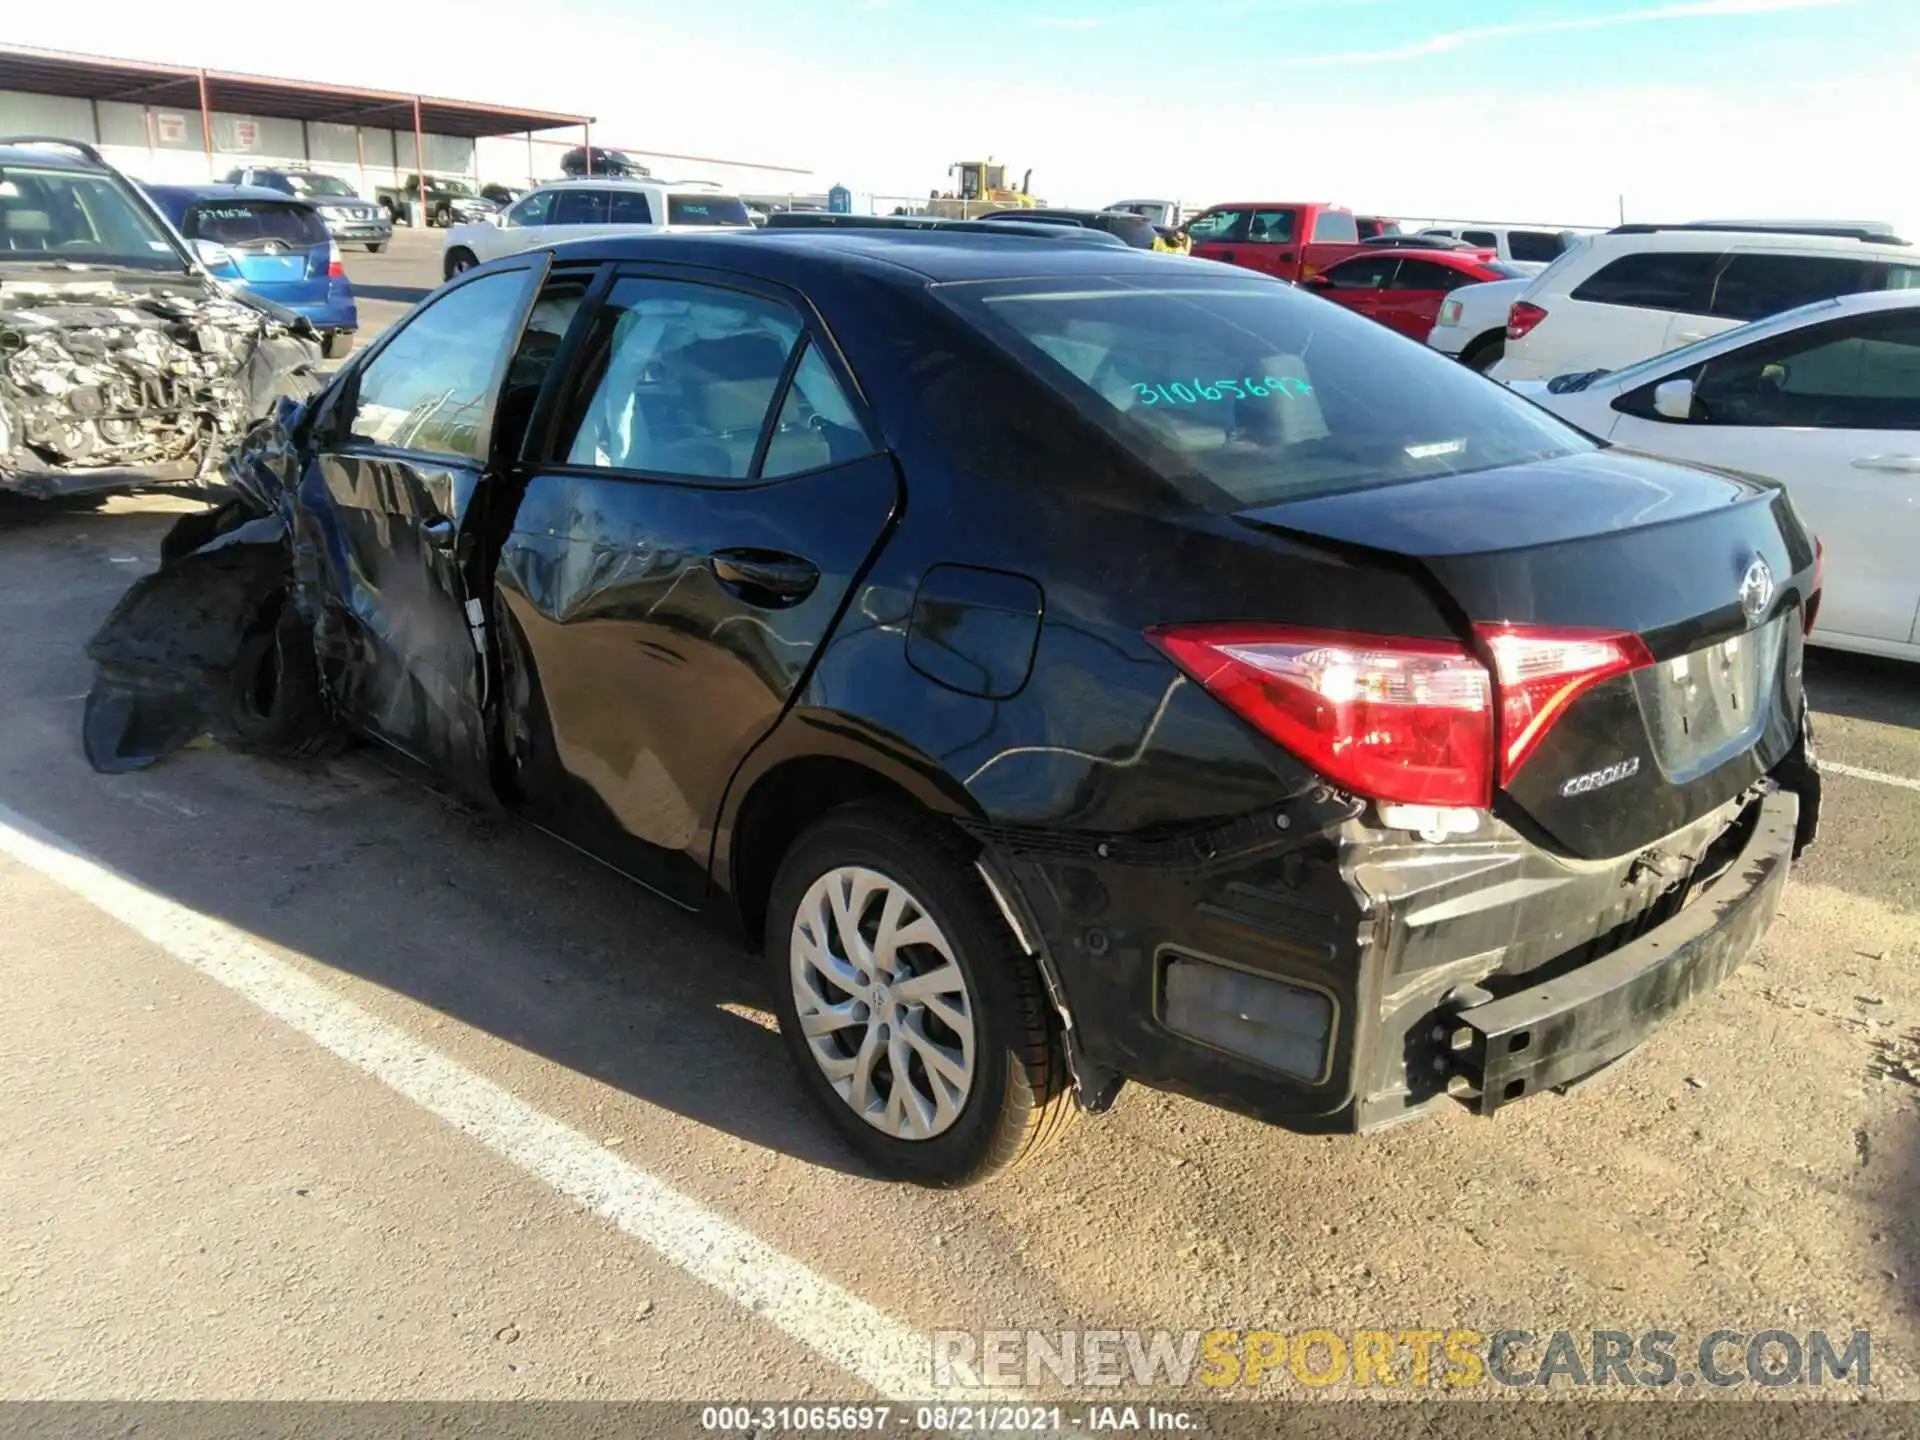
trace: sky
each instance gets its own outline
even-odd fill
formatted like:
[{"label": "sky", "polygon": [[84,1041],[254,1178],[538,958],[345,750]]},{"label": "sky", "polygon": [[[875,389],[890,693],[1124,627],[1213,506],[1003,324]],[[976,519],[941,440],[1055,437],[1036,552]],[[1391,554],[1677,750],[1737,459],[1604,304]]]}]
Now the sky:
[{"label": "sky", "polygon": [[1920,190],[1909,163],[1920,128],[1920,0],[1175,0],[722,0],[706,5],[648,0],[382,0],[378,6],[294,7],[272,28],[145,1],[105,0],[83,8],[14,6],[5,31],[15,43],[505,102],[596,115],[595,142],[806,168],[817,182],[880,195],[925,196],[955,160],[987,155],[1033,173],[1033,189],[1054,204],[1102,204],[1121,198],[1324,200],[1384,215],[1557,223],[1768,216],[1888,220],[1920,232]]}]

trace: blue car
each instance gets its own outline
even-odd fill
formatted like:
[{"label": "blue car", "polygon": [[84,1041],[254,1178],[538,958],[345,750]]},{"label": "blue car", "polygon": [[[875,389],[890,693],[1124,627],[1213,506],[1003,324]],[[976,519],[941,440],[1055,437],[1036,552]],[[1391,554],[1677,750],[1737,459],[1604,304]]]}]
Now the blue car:
[{"label": "blue car", "polygon": [[340,251],[323,220],[310,203],[261,187],[205,183],[201,185],[148,185],[143,187],[217,278],[306,317],[324,337],[326,355],[333,359],[349,353],[358,321],[353,287],[343,268]]}]

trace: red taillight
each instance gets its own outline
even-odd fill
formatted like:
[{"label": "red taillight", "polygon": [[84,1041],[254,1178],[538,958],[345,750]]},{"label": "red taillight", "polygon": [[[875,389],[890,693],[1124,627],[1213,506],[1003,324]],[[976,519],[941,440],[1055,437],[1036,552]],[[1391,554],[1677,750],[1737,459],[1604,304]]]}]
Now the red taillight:
[{"label": "red taillight", "polygon": [[1640,637],[1627,633],[1512,625],[1474,627],[1494,664],[1495,681],[1500,699],[1498,785],[1507,786],[1562,713],[1583,694],[1608,680],[1654,663]]},{"label": "red taillight", "polygon": [[1481,808],[1490,802],[1494,736],[1491,685],[1486,667],[1463,647],[1450,643],[1251,625],[1177,626],[1151,632],[1148,637],[1199,685],[1302,761],[1341,787],[1385,802]]},{"label": "red taillight", "polygon": [[1824,546],[1816,536],[1815,543],[1815,558],[1811,592],[1805,603],[1803,611],[1803,632],[1809,636],[1815,627],[1823,586],[1824,562]]},{"label": "red taillight", "polygon": [[1543,308],[1525,301],[1515,301],[1510,307],[1506,335],[1509,340],[1521,340],[1546,317],[1547,311]]},{"label": "red taillight", "polygon": [[345,272],[342,259],[342,255],[337,242],[330,241],[329,248],[327,275],[328,279],[344,278]]}]

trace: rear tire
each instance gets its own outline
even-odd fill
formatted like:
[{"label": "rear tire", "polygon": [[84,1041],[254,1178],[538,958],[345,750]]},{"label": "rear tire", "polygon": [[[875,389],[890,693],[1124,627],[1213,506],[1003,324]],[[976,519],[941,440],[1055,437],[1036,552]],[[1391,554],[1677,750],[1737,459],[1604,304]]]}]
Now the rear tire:
[{"label": "rear tire", "polygon": [[450,279],[478,264],[477,256],[470,250],[462,246],[456,246],[448,251],[443,266],[443,278]]},{"label": "rear tire", "polygon": [[355,338],[351,332],[343,331],[336,331],[327,334],[323,347],[323,356],[327,359],[341,359],[351,354]]},{"label": "rear tire", "polygon": [[[965,840],[946,823],[896,807],[862,803],[831,811],[800,836],[780,865],[770,896],[765,948],[780,1026],[806,1087],[843,1138],[872,1168],[889,1177],[938,1188],[967,1185],[1032,1159],[1057,1141],[1077,1114],[1059,1029],[1033,960],[1019,950],[976,871]],[[817,1034],[804,1033],[802,1003]],[[843,913],[851,922],[853,941],[841,929]]]},{"label": "rear tire", "polygon": [[1497,332],[1490,336],[1483,336],[1472,343],[1461,355],[1461,362],[1477,372],[1484,374],[1504,356],[1504,335]]},{"label": "rear tire", "polygon": [[365,246],[368,252],[374,254],[379,254],[385,249],[388,242],[370,242]]}]

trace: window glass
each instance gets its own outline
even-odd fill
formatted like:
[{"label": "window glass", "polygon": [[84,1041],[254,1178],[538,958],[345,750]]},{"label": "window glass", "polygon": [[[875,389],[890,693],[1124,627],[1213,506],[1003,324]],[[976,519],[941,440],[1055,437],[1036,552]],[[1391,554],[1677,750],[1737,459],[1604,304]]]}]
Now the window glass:
[{"label": "window glass", "polygon": [[517,449],[541,390],[568,329],[581,304],[591,278],[591,272],[560,274],[550,278],[533,305],[507,371],[495,412],[494,431],[501,444]]},{"label": "window glass", "polygon": [[1187,228],[1190,237],[1195,241],[1227,242],[1245,240],[1251,215],[1246,210],[1224,209],[1199,216],[1190,222]]},{"label": "window glass", "polygon": [[532,271],[516,270],[480,277],[441,296],[416,313],[360,373],[350,434],[363,441],[404,449],[485,459],[488,438],[481,430],[492,377],[520,319],[532,280]]},{"label": "window glass", "polygon": [[668,200],[668,223],[678,226],[750,226],[751,221],[743,202],[733,196],[696,194],[692,195],[669,195]]},{"label": "window glass", "polygon": [[1412,344],[1365,317],[1282,286],[1169,276],[1151,281],[1076,276],[1071,290],[1039,280],[948,283],[933,292],[993,337],[1041,383],[1072,402],[1141,460],[1178,485],[1209,481],[1214,505],[1228,510],[1451,473],[1481,470],[1592,449],[1593,442],[1536,407],[1430,349]]},{"label": "window glass", "polygon": [[1347,290],[1384,290],[1392,281],[1400,259],[1389,251],[1378,255],[1364,256],[1341,262],[1327,268],[1321,275],[1333,288]]},{"label": "window glass", "polygon": [[1296,218],[1296,212],[1290,209],[1277,210],[1258,210],[1253,212],[1246,239],[1250,243],[1289,244],[1293,242]]},{"label": "window glass", "polygon": [[1904,316],[1844,320],[1707,361],[1700,367],[1695,380],[1696,418],[1709,424],[1874,429],[1920,429],[1920,318]]},{"label": "window glass", "polygon": [[1562,236],[1556,232],[1529,230],[1513,230],[1508,232],[1508,243],[1511,260],[1534,263],[1549,263],[1561,254],[1563,247]]},{"label": "window glass", "polygon": [[330,243],[325,224],[312,209],[303,204],[250,201],[207,202],[189,208],[182,231],[188,238],[203,238],[236,249],[257,249],[273,243],[291,247],[310,248]]},{"label": "window glass", "polygon": [[612,191],[609,215],[609,224],[646,225],[654,222],[648,195],[643,191],[635,190],[627,191]]},{"label": "window glass", "polygon": [[539,226],[548,223],[556,192],[552,191],[541,191],[524,197],[508,211],[505,220],[508,227],[522,227]]},{"label": "window glass", "polygon": [[1758,319],[1825,298],[1884,287],[1883,268],[1869,261],[1815,255],[1734,253],[1717,279],[1710,314],[1740,320]]},{"label": "window glass", "polygon": [[1110,216],[1101,218],[1097,223],[1133,248],[1152,250],[1157,232],[1151,223],[1139,217]]},{"label": "window glass", "polygon": [[600,225],[606,223],[609,209],[609,197],[607,191],[594,189],[568,189],[554,192],[557,197],[547,223],[553,225]]},{"label": "window glass", "polygon": [[837,464],[874,453],[848,400],[826,360],[810,342],[795,372],[772,435],[762,469],[762,478],[773,478]]},{"label": "window glass", "polygon": [[1444,237],[1449,238],[1457,238],[1456,230],[1443,227],[1432,227],[1418,231],[1419,235]]},{"label": "window glass", "polygon": [[1724,256],[1716,252],[1696,251],[1692,252],[1644,252],[1623,256],[1606,264],[1573,290],[1570,298],[1581,301],[1706,315],[1712,294],[1712,275]]},{"label": "window glass", "polygon": [[283,175],[262,176],[259,182],[304,197],[317,196],[358,199],[358,193],[350,184],[337,177],[317,172],[293,172]]},{"label": "window glass", "polygon": [[147,269],[184,271],[186,262],[167,232],[113,177],[10,163],[0,177],[0,272],[10,262],[42,262],[47,251],[58,251],[60,260],[84,263],[109,263]]},{"label": "window glass", "polygon": [[1462,271],[1430,261],[1411,258],[1403,259],[1392,285],[1392,289],[1405,291],[1444,292],[1472,282],[1472,277]]},{"label": "window glass", "polygon": [[597,332],[589,346],[589,373],[598,375],[568,440],[567,463],[704,479],[745,479],[791,350],[802,331],[799,316],[787,306],[749,294],[672,281],[630,278],[617,282],[597,322]]},{"label": "window glass", "polygon": [[1311,238],[1314,243],[1358,243],[1360,237],[1357,223],[1351,214],[1324,210],[1316,217]]},{"label": "window glass", "polygon": [[1466,230],[1461,232],[1460,238],[1471,245],[1498,250],[1499,246],[1498,236],[1495,232],[1484,230]]}]

